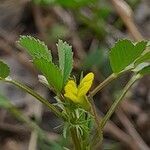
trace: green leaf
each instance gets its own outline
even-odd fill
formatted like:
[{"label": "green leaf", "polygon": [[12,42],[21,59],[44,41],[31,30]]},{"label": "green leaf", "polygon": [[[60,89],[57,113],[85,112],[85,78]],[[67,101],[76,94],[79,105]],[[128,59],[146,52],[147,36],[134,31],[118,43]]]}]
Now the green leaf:
[{"label": "green leaf", "polygon": [[71,46],[67,44],[68,43],[61,41],[63,40],[59,40],[57,45],[59,58],[59,66],[62,72],[63,78],[63,84],[65,84],[69,77],[73,67],[73,55]]},{"label": "green leaf", "polygon": [[135,65],[137,65],[144,62],[150,62],[150,51],[141,56],[135,61]]},{"label": "green leaf", "polygon": [[114,73],[118,73],[125,69],[135,61],[142,53],[145,49],[147,44],[147,42],[143,41],[139,42],[136,44],[134,44],[130,41],[126,39],[125,40],[121,40],[117,42],[113,48],[111,50],[109,56],[111,66]]},{"label": "green leaf", "polygon": [[4,78],[3,79],[9,76],[10,70],[7,64],[6,64],[1,61],[0,62],[0,78]]},{"label": "green leaf", "polygon": [[27,36],[21,36],[18,42],[19,44],[20,45],[27,50],[30,55],[31,55],[33,59],[36,58],[40,58],[38,59],[42,58],[49,62],[52,61],[52,57],[51,52],[47,49],[49,48],[45,45],[46,44],[38,39],[33,38],[35,37]]},{"label": "green leaf", "polygon": [[49,51],[46,45],[42,42],[41,41],[29,36],[22,36],[19,41],[18,43],[23,47],[26,48],[27,52],[31,55],[33,60],[33,64],[41,71],[46,78],[48,82],[55,90],[55,91],[60,92],[62,90],[63,78],[61,72],[58,67],[54,64],[53,65],[51,53]]},{"label": "green leaf", "polygon": [[42,58],[40,59],[34,59],[33,62],[37,68],[41,71],[46,78],[48,82],[56,91],[60,92],[62,90],[63,78],[61,72],[57,66],[51,62],[44,61],[46,60]]}]

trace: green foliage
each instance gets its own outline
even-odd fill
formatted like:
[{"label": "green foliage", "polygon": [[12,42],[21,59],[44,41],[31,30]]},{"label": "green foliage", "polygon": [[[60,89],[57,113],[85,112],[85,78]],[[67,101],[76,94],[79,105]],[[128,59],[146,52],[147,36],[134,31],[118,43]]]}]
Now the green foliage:
[{"label": "green foliage", "polygon": [[[69,106],[67,106],[68,111],[70,111],[70,115],[71,114],[73,114],[72,118],[71,115],[70,116],[69,121],[64,123],[63,134],[64,138],[68,137],[69,133],[70,133],[70,129],[76,128],[74,129],[77,131],[77,135],[84,144],[85,140],[89,140],[89,137],[88,139],[91,130],[93,126],[93,122],[91,114],[82,109],[76,107],[75,109],[73,105],[72,107],[71,104],[69,109]],[[87,146],[87,142],[86,145],[83,146],[85,147]]]},{"label": "green foliage", "polygon": [[55,91],[60,92],[61,92],[62,89],[70,75],[72,69],[73,63],[73,55],[71,47],[65,42],[63,43],[60,39],[57,46],[58,47],[59,63],[59,67],[52,62],[52,57],[51,52],[50,52],[45,44],[39,40],[36,39],[30,36],[21,36],[21,37],[18,43],[24,48],[27,50],[27,51],[31,56],[33,60],[33,64],[39,69],[46,78],[50,86],[54,88]]},{"label": "green foliage", "polygon": [[72,70],[73,64],[73,55],[71,46],[70,46],[65,42],[64,42],[61,40],[59,40],[57,45],[59,58],[59,66],[62,72],[63,76],[63,83],[65,84],[69,77]]},{"label": "green foliage", "polygon": [[[102,140],[102,133],[107,121],[108,121],[117,107],[123,99],[125,95],[132,85],[139,79],[145,75],[150,73],[150,51],[149,53],[147,42],[142,41],[135,44],[128,40],[122,40],[118,41],[112,49],[109,55],[110,64],[114,73],[96,87],[93,91],[89,92],[89,95],[85,95],[88,105],[91,108],[87,111],[78,104],[71,100],[75,98],[79,95],[78,88],[86,90],[87,84],[91,79],[87,77],[86,79],[84,78],[81,82],[85,79],[85,82],[77,87],[73,80],[69,86],[64,88],[65,84],[70,76],[72,70],[73,64],[73,55],[71,46],[64,42],[59,39],[57,46],[58,50],[59,62],[59,67],[53,63],[51,53],[46,45],[41,41],[29,36],[22,36],[18,42],[20,46],[26,49],[29,55],[31,55],[33,63],[42,73],[45,76],[41,76],[41,81],[46,85],[53,87],[56,96],[57,104],[51,104],[45,99],[33,90],[30,88],[16,81],[6,78],[9,74],[9,69],[7,65],[0,61],[0,79],[8,83],[11,83],[22,89],[33,96],[48,107],[52,111],[59,117],[63,119],[64,123],[64,128],[63,132],[64,138],[71,134],[74,143],[74,147],[78,147],[75,149],[95,149],[97,142]],[[129,82],[128,82],[120,95],[114,102],[104,117],[100,120],[96,113],[94,103],[92,103],[93,97],[97,92],[101,90],[112,81],[128,70],[133,71],[134,72],[133,76]],[[23,121],[30,124],[33,129],[40,131],[39,128],[32,123],[27,119],[21,116],[20,112],[15,110],[9,102],[5,98],[0,95],[0,106],[7,109],[16,115]],[[87,66],[100,65],[104,59],[100,59],[103,55],[98,51],[94,51],[88,56],[87,61]],[[50,146],[52,150],[53,149],[61,149],[60,144],[48,142],[48,143],[44,140],[45,134],[39,134],[40,139],[41,143],[39,143],[41,149],[49,149]],[[68,91],[72,94],[68,97],[63,93]],[[96,131],[95,135],[92,138],[91,134]],[[81,74],[81,79],[83,78],[83,74]],[[92,75],[92,81],[93,79],[93,73]],[[69,90],[75,90],[71,92]]]},{"label": "green foliage", "polygon": [[57,66],[52,62],[52,58],[51,54],[48,50],[47,46],[42,42],[40,40],[36,40],[35,38],[28,36],[21,36],[21,37],[18,43],[27,50],[27,51],[32,57],[34,65],[41,71],[46,78],[49,84],[58,92],[62,91],[63,77],[61,73],[61,72]]},{"label": "green foliage", "polygon": [[137,65],[143,62],[150,62],[150,51],[148,52],[147,52],[139,57],[135,62],[135,65]]},{"label": "green foliage", "polygon": [[54,63],[45,61],[42,57],[41,59],[34,59],[33,62],[37,67],[43,74],[46,78],[51,87],[53,87],[56,91],[60,92],[62,89],[63,82],[63,78],[62,74],[60,70]]},{"label": "green foliage", "polygon": [[34,59],[38,58],[39,59],[43,58],[44,59],[48,62],[51,62],[52,60],[51,52],[49,51],[47,46],[44,44],[45,43],[39,40],[34,38],[35,37],[27,36],[21,36],[21,37],[18,42],[21,46],[27,50],[27,51],[32,57]]},{"label": "green foliage", "polygon": [[4,62],[0,61],[0,78],[5,78],[9,76],[10,70],[8,66],[6,65],[8,64],[2,63]]},{"label": "green foliage", "polygon": [[146,52],[148,51],[144,52],[144,54],[139,57],[135,62],[134,64],[135,68],[133,71],[135,72],[139,72],[139,73],[144,75],[145,73],[146,75],[146,70],[148,74],[149,72],[149,70],[148,69],[150,65],[150,51]]},{"label": "green foliage", "polygon": [[135,60],[142,54],[146,47],[147,43],[148,42],[143,41],[139,42],[136,44],[134,44],[130,41],[126,39],[125,40],[121,40],[117,42],[113,48],[111,50],[109,56],[111,66],[114,73],[118,73],[124,70],[128,67],[129,67],[128,69],[130,68],[129,65],[132,67],[131,64],[134,63]]}]

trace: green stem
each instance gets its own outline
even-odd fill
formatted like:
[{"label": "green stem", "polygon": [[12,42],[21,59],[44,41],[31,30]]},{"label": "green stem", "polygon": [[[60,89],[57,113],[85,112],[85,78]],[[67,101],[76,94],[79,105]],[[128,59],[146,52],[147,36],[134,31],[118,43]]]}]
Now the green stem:
[{"label": "green stem", "polygon": [[13,80],[7,78],[2,81],[4,81],[10,83],[11,83],[16,86],[20,88],[28,93],[34,97],[49,108],[55,115],[61,118],[65,119],[65,118],[57,108],[48,102],[48,100],[44,98],[37,93],[33,90],[27,86],[23,84]]},{"label": "green stem", "polygon": [[106,86],[112,81],[117,78],[120,74],[113,74],[115,73],[112,74],[108,77],[101,83],[92,91],[90,93],[91,98],[92,97],[98,92]]},{"label": "green stem", "polygon": [[82,150],[81,145],[79,139],[77,135],[77,133],[75,128],[71,128],[70,130],[72,138],[74,145],[75,150]]},{"label": "green stem", "polygon": [[122,93],[119,98],[115,100],[113,104],[112,104],[110,108],[104,117],[100,125],[100,126],[102,130],[105,126],[107,122],[110,118],[120,103],[123,99],[126,94],[131,87],[137,80],[141,78],[141,75],[137,74],[138,75],[134,75],[127,84],[124,88]]}]

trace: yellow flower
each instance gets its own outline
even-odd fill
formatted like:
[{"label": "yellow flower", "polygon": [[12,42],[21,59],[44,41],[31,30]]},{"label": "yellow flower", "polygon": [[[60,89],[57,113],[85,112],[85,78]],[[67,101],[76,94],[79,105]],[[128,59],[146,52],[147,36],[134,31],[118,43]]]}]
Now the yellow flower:
[{"label": "yellow flower", "polygon": [[74,102],[74,103],[85,104],[85,101],[87,101],[86,95],[90,88],[91,88],[94,78],[94,74],[92,73],[88,73],[81,81],[79,85],[77,87],[77,85],[74,80],[69,80],[64,89],[65,91],[65,92],[64,96]]}]

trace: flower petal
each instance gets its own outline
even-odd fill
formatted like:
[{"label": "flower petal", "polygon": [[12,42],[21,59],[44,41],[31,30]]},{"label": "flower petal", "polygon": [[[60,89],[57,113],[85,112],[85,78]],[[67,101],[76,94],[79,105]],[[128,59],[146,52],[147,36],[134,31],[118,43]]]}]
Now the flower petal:
[{"label": "flower petal", "polygon": [[64,91],[65,89],[65,93],[64,96],[69,99],[76,103],[78,102],[77,91],[78,91],[76,83],[75,84],[74,80],[69,80],[67,84],[66,85]]},{"label": "flower petal", "polygon": [[77,96],[72,93],[65,93],[64,96],[69,99],[76,103],[79,103],[79,100]]},{"label": "flower petal", "polygon": [[94,79],[94,75],[91,71],[91,73],[88,73],[81,81],[79,86],[78,87],[78,97],[80,97],[87,94],[87,93],[91,87]]},{"label": "flower petal", "polygon": [[77,90],[78,92],[77,87],[77,86],[75,82],[73,81],[75,80],[69,80],[67,84],[66,85],[64,91],[65,89],[65,93],[72,93],[77,94]]}]

